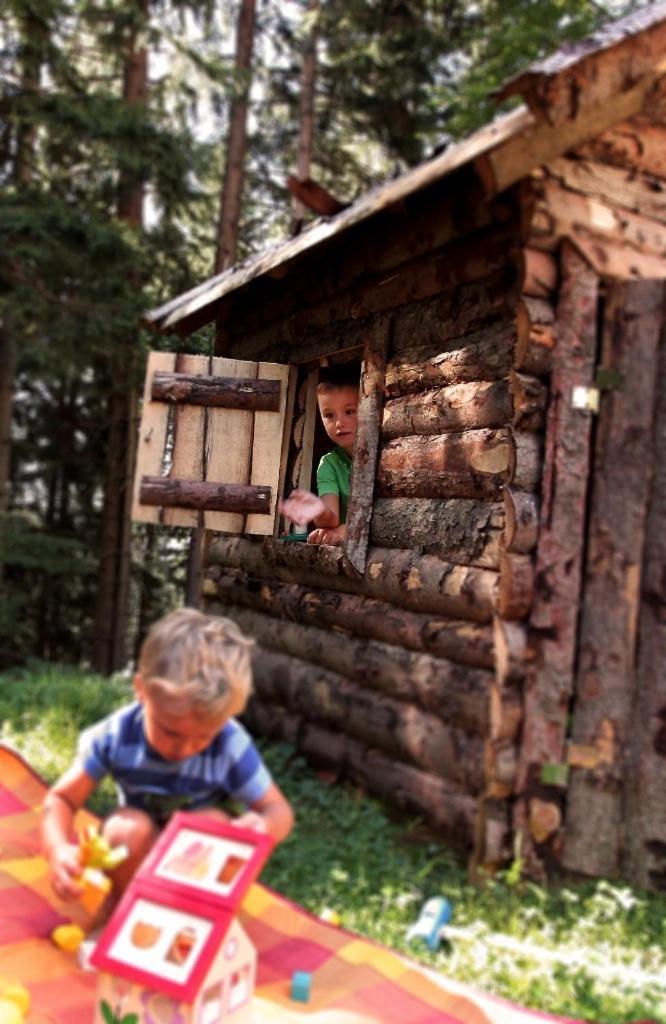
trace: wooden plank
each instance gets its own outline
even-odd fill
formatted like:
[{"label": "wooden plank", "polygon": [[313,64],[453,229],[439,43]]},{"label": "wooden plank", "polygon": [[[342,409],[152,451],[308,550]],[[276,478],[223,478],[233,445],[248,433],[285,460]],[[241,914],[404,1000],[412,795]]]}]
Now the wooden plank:
[{"label": "wooden plank", "polygon": [[[206,476],[207,481],[234,484],[246,484],[250,482],[250,472],[254,416],[253,411],[237,409],[211,409],[209,413],[207,442],[208,446]],[[211,370],[213,374],[222,376],[256,378],[258,363],[230,359],[223,357],[214,357],[211,361]],[[204,524],[207,529],[232,533],[242,533],[245,520],[243,513],[217,512],[205,512]]]},{"label": "wooden plank", "polygon": [[164,403],[151,401],[152,381],[155,372],[160,371],[168,372],[174,369],[176,362],[176,353],[151,351],[148,355],[135,471],[132,517],[133,521],[156,523],[160,521],[160,512],[159,508],[140,505],[139,496],[141,479],[145,475],[157,476],[162,472],[169,418],[169,408]]},{"label": "wooden plank", "polygon": [[[206,421],[206,411],[205,407],[185,406],[178,406],[175,411],[174,420],[174,443],[171,466],[169,476],[177,479],[204,480],[204,452]],[[201,513],[194,510],[170,508],[164,510],[162,521],[167,525],[175,526],[196,527],[200,524]],[[182,354],[178,354],[175,367],[176,372],[194,374],[209,374],[210,357]]]},{"label": "wooden plank", "polygon": [[312,488],[313,451],[315,424],[318,413],[317,391],[319,372],[316,367],[308,375],[306,382],[304,412],[305,416],[301,449],[301,459],[298,482],[298,488],[310,491]]},{"label": "wooden plank", "polygon": [[[572,692],[589,467],[591,420],[590,413],[572,407],[571,397],[573,386],[592,386],[596,351],[598,277],[569,243],[562,244],[562,280],[557,309],[558,344],[555,349],[547,427],[545,465],[542,489],[540,534],[536,558],[535,591],[530,622],[535,657],[526,677],[524,726],[518,778],[514,825],[523,838],[523,851],[530,871],[537,876],[544,870],[530,831],[531,800],[544,797],[539,774],[545,762],[560,762],[564,759],[569,699]],[[554,791],[552,802],[555,811],[558,797]]]},{"label": "wooden plank", "polygon": [[573,726],[573,743],[595,747],[605,736],[613,755],[609,762],[590,770],[573,767],[567,798],[563,863],[569,869],[596,877],[617,875],[620,865],[623,802],[622,793],[628,747],[631,741],[631,718],[636,680],[634,669],[643,541],[653,467],[651,463],[657,352],[663,323],[664,285],[660,282],[610,283],[601,364],[621,374],[622,384],[603,394],[596,433],[593,483],[582,609]]},{"label": "wooden plank", "polygon": [[281,462],[284,424],[286,412],[289,377],[289,367],[281,364],[259,362],[257,379],[275,379],[281,381],[280,407],[278,412],[255,412],[254,417],[254,427],[250,483],[256,486],[271,486],[272,498],[269,515],[252,514],[247,516],[244,532],[252,534],[270,535],[274,533]]},{"label": "wooden plank", "polygon": [[631,730],[625,792],[625,853],[623,866],[632,884],[664,891],[666,884],[666,712],[666,529],[666,337],[662,337],[658,359],[655,419],[649,463],[654,469],[648,513],[642,573],[638,631],[637,689]]},{"label": "wooden plank", "polygon": [[[294,416],[294,410],[298,377],[298,367],[291,365],[289,369],[285,414],[282,435],[282,447],[279,471],[278,490],[278,498],[284,494],[286,476],[289,458],[290,441]],[[273,536],[278,537],[280,524],[280,516],[276,514],[274,524]]]}]

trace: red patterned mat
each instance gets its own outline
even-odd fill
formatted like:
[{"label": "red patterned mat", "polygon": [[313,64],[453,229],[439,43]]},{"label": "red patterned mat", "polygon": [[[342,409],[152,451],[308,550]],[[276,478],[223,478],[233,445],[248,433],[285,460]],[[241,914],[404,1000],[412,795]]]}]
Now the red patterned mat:
[{"label": "red patterned mat", "polygon": [[[244,899],[241,918],[260,955],[254,1017],[258,1024],[289,1024],[306,1019],[310,1024],[532,1024],[563,1019],[518,1007],[451,981],[391,951],[324,922],[261,885],[254,885]],[[48,938],[54,926],[72,920],[85,926],[85,915],[77,905],[60,903],[50,889],[45,861],[40,854],[37,825],[39,809],[45,790],[44,783],[19,755],[0,744],[0,975],[22,982],[31,993],[32,1008],[26,1024],[91,1024],[96,981],[94,973],[80,971],[73,956],[57,949]],[[312,996],[308,1004],[293,1003],[289,997],[290,978],[294,970],[312,971]],[[90,815],[82,815],[82,821],[93,820]]]}]

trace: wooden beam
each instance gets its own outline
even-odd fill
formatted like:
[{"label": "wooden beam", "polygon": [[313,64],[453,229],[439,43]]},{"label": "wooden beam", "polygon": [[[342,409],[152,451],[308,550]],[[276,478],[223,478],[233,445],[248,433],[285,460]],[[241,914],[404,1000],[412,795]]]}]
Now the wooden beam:
[{"label": "wooden beam", "polygon": [[167,477],[152,477],[144,476],[140,484],[140,504],[171,508],[264,514],[270,514],[271,498],[271,487],[213,483],[205,481],[183,480]]},{"label": "wooden beam", "polygon": [[589,472],[590,414],[572,407],[571,396],[574,386],[590,387],[593,383],[597,327],[598,277],[569,243],[562,244],[562,281],[557,308],[558,345],[554,351],[551,398],[548,416],[546,459],[541,502],[541,526],[536,558],[535,591],[530,621],[534,659],[526,678],[525,713],[514,820],[516,830],[523,835],[525,856],[534,875],[542,870],[530,830],[530,798],[542,795],[539,783],[541,766],[547,762],[560,762],[564,758],[569,701],[572,690]]},{"label": "wooden beam", "polygon": [[369,538],[374,492],[387,355],[389,342],[389,322],[382,322],[372,331],[364,346],[357,417],[357,430],[354,445],[346,535],[344,546],[345,555],[356,572],[364,573]]},{"label": "wooden beam", "polygon": [[205,376],[183,373],[154,372],[151,395],[151,400],[175,403],[183,403],[232,409],[275,411],[279,411],[281,382],[277,380],[261,380],[238,377]]},{"label": "wooden beam", "polygon": [[465,666],[488,668],[493,667],[493,639],[489,625],[406,610],[381,600],[342,592],[321,586],[316,587],[284,582],[213,564],[208,566],[204,589],[211,611],[230,604],[251,608],[286,620],[324,627],[335,634],[395,645]]},{"label": "wooden beam", "polygon": [[[638,172],[635,167],[628,169],[611,166],[592,159],[573,159],[561,157],[548,164],[546,171],[549,178],[557,181],[562,187],[580,194],[603,201],[608,205],[624,209],[660,223],[666,223],[666,165],[663,178]],[[666,147],[666,132],[662,142]]]},{"label": "wooden beam", "polygon": [[666,125],[652,123],[648,117],[641,115],[614,125],[579,147],[576,152],[579,156],[636,172],[641,172],[662,179],[666,179]]},{"label": "wooden beam", "polygon": [[612,762],[589,770],[573,767],[567,796],[566,829],[563,863],[569,869],[594,876],[612,876],[619,871],[623,807],[622,792],[632,728],[631,715],[635,697],[636,626],[639,612],[641,566],[648,500],[653,469],[651,459],[657,352],[663,327],[664,286],[660,281],[610,284],[601,363],[621,375],[621,385],[604,393],[597,425],[589,535],[585,573],[572,738],[576,745],[595,745],[602,734],[611,735]]}]

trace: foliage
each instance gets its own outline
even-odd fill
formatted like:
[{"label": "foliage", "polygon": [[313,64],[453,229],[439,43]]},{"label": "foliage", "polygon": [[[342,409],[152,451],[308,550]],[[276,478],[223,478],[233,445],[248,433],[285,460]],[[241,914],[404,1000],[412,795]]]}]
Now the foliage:
[{"label": "foliage", "polygon": [[[274,853],[262,877],[264,882],[316,914],[331,907],[342,917],[342,926],[422,961],[442,974],[541,1010],[612,1024],[624,1024],[633,1019],[663,1019],[666,996],[666,896],[638,892],[619,882],[566,883],[546,888],[500,875],[481,888],[469,885],[464,868],[419,822],[395,824],[381,805],[360,791],[341,784],[333,785],[314,774],[291,748],[281,745],[264,747],[265,759],[296,810],[295,832]],[[128,677],[101,678],[76,670],[35,663],[28,668],[0,674],[0,720],[4,721],[1,738],[15,745],[37,770],[51,782],[70,762],[78,731],[129,698]],[[433,954],[423,945],[407,945],[405,935],[426,899],[434,895],[445,895],[454,909],[447,942]],[[102,814],[111,805],[112,793],[108,786],[97,793],[93,809]]]}]

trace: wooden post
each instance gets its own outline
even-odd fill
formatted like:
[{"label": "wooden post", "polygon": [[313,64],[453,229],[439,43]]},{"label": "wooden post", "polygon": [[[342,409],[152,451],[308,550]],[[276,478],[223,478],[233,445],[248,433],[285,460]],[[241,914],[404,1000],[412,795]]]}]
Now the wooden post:
[{"label": "wooden post", "polygon": [[348,561],[356,572],[364,573],[369,538],[376,470],[382,405],[390,325],[390,321],[382,321],[373,331],[364,348],[352,473],[347,521],[347,533],[344,548]]},{"label": "wooden post", "polygon": [[656,386],[656,405],[652,447],[647,461],[654,469],[647,519],[638,627],[637,689],[629,743],[629,762],[624,797],[624,820],[626,841],[623,866],[630,881],[637,886],[664,889],[666,881],[666,710],[666,544],[666,340],[662,338]]},{"label": "wooden post", "polygon": [[[530,834],[530,803],[543,795],[540,774],[543,763],[564,760],[569,700],[572,690],[589,465],[590,413],[572,407],[573,387],[590,387],[593,381],[597,328],[598,277],[572,246],[565,242],[562,248],[562,280],[557,309],[558,342],[554,352],[551,398],[548,414],[546,448],[541,507],[541,528],[536,560],[535,591],[530,624],[534,649],[534,661],[526,679],[523,738],[518,774],[514,827],[522,835],[524,852],[530,871],[537,876],[544,870],[533,844],[541,839]],[[551,790],[553,808],[557,810],[557,791]]]},{"label": "wooden post", "polygon": [[567,868],[596,877],[617,875],[619,868],[623,785],[631,730],[631,712],[634,699],[636,635],[645,522],[651,476],[652,432],[657,354],[662,324],[664,285],[657,280],[610,284],[603,341],[602,366],[618,375],[618,385],[604,394],[598,422],[581,623],[573,728],[573,743],[605,747],[597,767],[572,768],[567,800],[563,862]]}]

